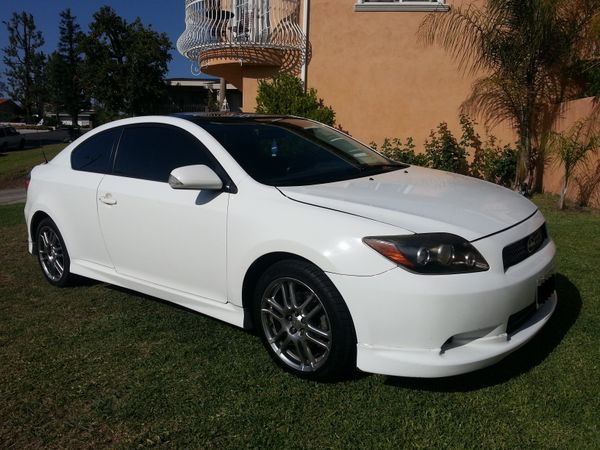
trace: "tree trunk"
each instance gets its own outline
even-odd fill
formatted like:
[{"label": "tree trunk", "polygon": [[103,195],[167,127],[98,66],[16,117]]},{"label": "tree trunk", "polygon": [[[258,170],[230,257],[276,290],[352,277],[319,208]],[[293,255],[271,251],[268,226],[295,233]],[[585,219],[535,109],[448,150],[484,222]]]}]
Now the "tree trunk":
[{"label": "tree trunk", "polygon": [[532,190],[536,193],[543,193],[543,183],[545,164],[545,159],[541,149],[540,150],[537,156],[535,171],[535,182]]},{"label": "tree trunk", "polygon": [[566,174],[565,177],[562,189],[561,189],[558,207],[559,210],[563,210],[565,207],[565,199],[567,190],[568,182],[568,178]]}]

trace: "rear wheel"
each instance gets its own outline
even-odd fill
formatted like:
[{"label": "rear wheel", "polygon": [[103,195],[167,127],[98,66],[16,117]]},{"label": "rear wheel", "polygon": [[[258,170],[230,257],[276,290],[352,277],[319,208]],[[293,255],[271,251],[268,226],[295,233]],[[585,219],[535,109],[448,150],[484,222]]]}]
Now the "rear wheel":
[{"label": "rear wheel", "polygon": [[260,332],[263,343],[276,363],[288,371],[302,377],[316,380],[335,379],[350,372],[356,365],[356,339],[350,314],[339,292],[323,272],[315,266],[305,261],[287,260],[271,266],[262,276],[257,285],[254,298],[254,322]]},{"label": "rear wheel", "polygon": [[43,273],[48,282],[56,286],[64,286],[73,280],[74,276],[70,272],[70,262],[69,255],[62,237],[55,223],[50,218],[45,218],[39,224],[36,231],[37,254],[39,263]]}]

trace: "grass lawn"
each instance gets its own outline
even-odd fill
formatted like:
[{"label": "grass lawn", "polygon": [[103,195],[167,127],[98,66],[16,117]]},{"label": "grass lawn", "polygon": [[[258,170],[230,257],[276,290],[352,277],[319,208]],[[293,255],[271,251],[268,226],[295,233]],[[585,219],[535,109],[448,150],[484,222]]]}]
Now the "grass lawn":
[{"label": "grass lawn", "polygon": [[43,152],[49,160],[55,156],[58,152],[64,148],[67,144],[54,144],[41,147],[30,149],[0,153],[0,189],[4,189],[20,187],[24,187],[25,178],[34,166],[44,162]]},{"label": "grass lawn", "polygon": [[256,336],[211,319],[143,296],[99,283],[64,289],[55,289],[45,282],[35,260],[27,254],[22,205],[0,207],[0,228],[3,238],[0,247],[0,448],[95,448],[99,447],[260,448],[450,447],[457,448],[600,448],[600,214],[596,212],[557,212],[552,209],[554,199],[538,198],[559,249],[557,261],[559,305],[549,324],[531,343],[495,366],[469,375],[437,380],[422,380],[362,374],[348,381],[331,384],[315,384],[286,375],[272,364]]}]

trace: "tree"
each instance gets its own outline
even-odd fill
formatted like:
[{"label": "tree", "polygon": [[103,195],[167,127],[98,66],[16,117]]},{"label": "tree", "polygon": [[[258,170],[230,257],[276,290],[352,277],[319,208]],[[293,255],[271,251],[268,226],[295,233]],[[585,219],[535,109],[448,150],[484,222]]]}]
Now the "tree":
[{"label": "tree", "polygon": [[591,153],[597,152],[600,147],[600,136],[591,133],[590,124],[585,120],[576,122],[566,133],[552,133],[550,141],[550,146],[558,162],[564,167],[563,186],[560,193],[560,197],[558,207],[562,210],[565,206],[565,198],[569,185],[569,183],[576,168],[587,161]]},{"label": "tree", "polygon": [[9,96],[20,103],[24,109],[26,121],[31,122],[34,113],[43,114],[44,89],[44,76],[45,54],[37,49],[45,45],[41,32],[37,30],[33,16],[25,12],[20,13],[13,13],[12,18],[7,22],[2,22],[7,26],[9,41],[9,45],[3,49],[3,62],[5,66],[6,90]]},{"label": "tree", "polygon": [[331,107],[325,106],[323,99],[318,98],[317,92],[313,87],[305,94],[302,82],[299,78],[285,73],[281,73],[276,76],[270,81],[260,80],[258,88],[256,112],[264,114],[284,114],[295,115],[315,120],[333,126],[335,123],[335,113]]},{"label": "tree", "polygon": [[482,8],[471,4],[465,7],[454,7],[448,13],[427,15],[420,27],[419,38],[427,44],[439,44],[455,58],[462,69],[469,72],[487,74],[474,82],[471,94],[461,106],[465,113],[479,113],[490,126],[506,119],[513,124],[519,138],[519,163],[516,178],[518,184],[529,178],[530,183],[535,180],[535,188],[541,191],[544,165],[544,138],[549,132],[560,110],[561,103],[576,96],[581,90],[581,60],[593,54],[595,43],[586,38],[600,9],[599,0],[488,0]]},{"label": "tree", "polygon": [[47,80],[49,97],[54,104],[58,113],[61,108],[71,116],[72,124],[77,125],[79,111],[87,106],[88,102],[83,89],[83,84],[81,79],[82,63],[78,42],[81,38],[80,28],[70,10],[66,9],[60,13],[61,21],[59,27],[60,34],[57,51],[49,57],[47,67]]},{"label": "tree", "polygon": [[166,92],[164,80],[171,57],[172,44],[166,33],[159,33],[144,25],[139,18],[129,24],[111,8],[105,5],[94,14],[94,19],[90,26],[90,33],[80,38],[81,49],[84,54],[83,73],[86,88],[92,96],[107,111],[109,116],[124,112],[130,115],[137,115],[154,112]]}]

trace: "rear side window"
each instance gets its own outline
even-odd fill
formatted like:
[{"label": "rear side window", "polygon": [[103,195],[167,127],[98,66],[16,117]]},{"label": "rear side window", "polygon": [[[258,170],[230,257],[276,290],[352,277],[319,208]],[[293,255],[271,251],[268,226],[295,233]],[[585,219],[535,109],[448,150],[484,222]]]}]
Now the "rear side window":
[{"label": "rear side window", "polygon": [[162,182],[167,182],[171,171],[178,167],[190,165],[201,164],[212,166],[208,150],[192,135],[186,131],[172,126],[152,125],[148,126],[134,126],[125,128],[119,143],[114,170],[115,175],[130,177]]},{"label": "rear side window", "polygon": [[86,140],[77,147],[71,154],[71,166],[75,170],[99,173],[109,173],[111,154],[115,139],[121,129],[112,129],[100,133]]}]

